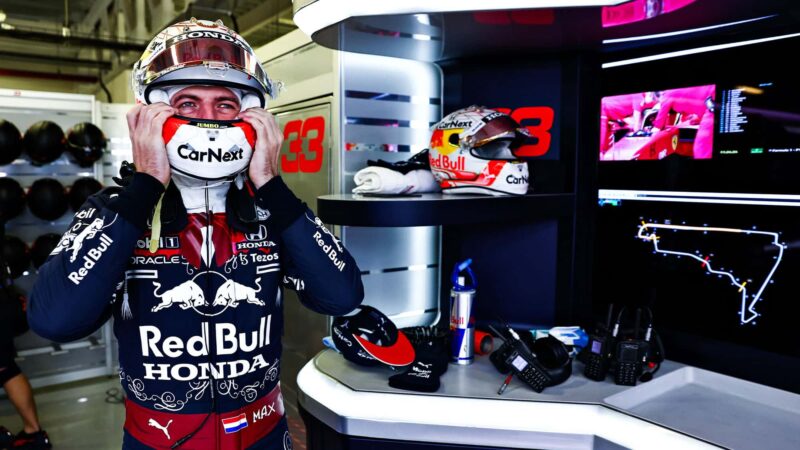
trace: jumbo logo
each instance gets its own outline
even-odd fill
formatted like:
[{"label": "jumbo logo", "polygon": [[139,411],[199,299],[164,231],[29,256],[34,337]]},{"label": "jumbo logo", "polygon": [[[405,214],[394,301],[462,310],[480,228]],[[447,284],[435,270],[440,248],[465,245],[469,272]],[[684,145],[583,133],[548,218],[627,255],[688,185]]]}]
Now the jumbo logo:
[{"label": "jumbo logo", "polygon": [[430,145],[430,149],[436,151],[441,155],[450,155],[459,149],[458,140],[458,135],[465,130],[462,128],[458,129],[435,129],[432,134]]}]

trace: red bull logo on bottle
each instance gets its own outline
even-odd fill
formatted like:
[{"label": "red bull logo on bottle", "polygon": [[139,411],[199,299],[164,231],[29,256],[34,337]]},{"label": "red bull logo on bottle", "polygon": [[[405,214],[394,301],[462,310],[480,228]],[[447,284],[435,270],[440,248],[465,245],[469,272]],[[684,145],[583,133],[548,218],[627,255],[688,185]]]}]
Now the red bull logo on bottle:
[{"label": "red bull logo on bottle", "polygon": [[[453,272],[452,277],[450,325],[451,335],[451,362],[461,365],[471,364],[474,360],[474,318],[472,314],[472,308],[476,293],[476,283],[474,275],[469,267],[472,261],[470,258],[463,262],[456,265]],[[459,274],[463,272],[471,278],[468,285],[465,276]]]}]

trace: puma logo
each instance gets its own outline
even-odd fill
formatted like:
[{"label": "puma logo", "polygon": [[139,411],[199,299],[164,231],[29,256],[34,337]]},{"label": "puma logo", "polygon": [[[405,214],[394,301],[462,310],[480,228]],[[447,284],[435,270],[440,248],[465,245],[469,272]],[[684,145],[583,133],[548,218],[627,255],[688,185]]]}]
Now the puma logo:
[{"label": "puma logo", "polygon": [[169,422],[164,426],[160,425],[157,421],[151,418],[148,422],[148,425],[155,428],[160,429],[166,436],[168,440],[172,440],[168,431],[168,427],[170,426],[173,421],[174,420],[169,420]]}]

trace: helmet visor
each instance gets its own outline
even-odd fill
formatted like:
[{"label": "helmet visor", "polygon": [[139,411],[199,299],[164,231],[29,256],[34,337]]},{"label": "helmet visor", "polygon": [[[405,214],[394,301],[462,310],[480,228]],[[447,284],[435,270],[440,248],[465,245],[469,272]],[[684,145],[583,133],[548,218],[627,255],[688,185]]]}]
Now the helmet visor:
[{"label": "helmet visor", "polygon": [[144,84],[148,84],[166,73],[179,68],[205,64],[210,73],[223,78],[226,70],[233,68],[242,72],[255,79],[267,94],[271,94],[270,82],[265,72],[252,52],[236,43],[221,39],[203,38],[205,39],[188,39],[177,42],[154,57],[144,65]]},{"label": "helmet visor", "polygon": [[475,147],[481,146],[489,141],[506,138],[518,138],[523,139],[527,131],[518,124],[514,119],[507,115],[503,114],[497,114],[475,131],[472,137]]},{"label": "helmet visor", "polygon": [[502,138],[490,141],[478,147],[471,148],[470,153],[477,158],[487,160],[517,160],[518,158],[514,156],[511,149],[514,148],[515,142],[513,138]]}]

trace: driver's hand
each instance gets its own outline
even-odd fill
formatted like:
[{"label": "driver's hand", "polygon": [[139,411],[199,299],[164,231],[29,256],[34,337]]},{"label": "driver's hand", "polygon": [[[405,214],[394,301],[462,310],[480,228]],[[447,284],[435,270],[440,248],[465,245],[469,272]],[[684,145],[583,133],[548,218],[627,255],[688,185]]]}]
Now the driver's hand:
[{"label": "driver's hand", "polygon": [[244,121],[252,125],[256,132],[256,143],[248,170],[249,177],[257,189],[279,174],[279,158],[281,147],[283,143],[283,135],[273,115],[264,109],[260,108],[250,108],[240,113],[239,117]]},{"label": "driver's hand", "polygon": [[168,118],[177,112],[174,108],[164,103],[155,103],[151,105],[138,104],[126,114],[132,145],[133,158],[138,172],[146,173],[157,179],[164,185],[168,185],[171,173],[165,145],[162,135],[163,125]]}]

